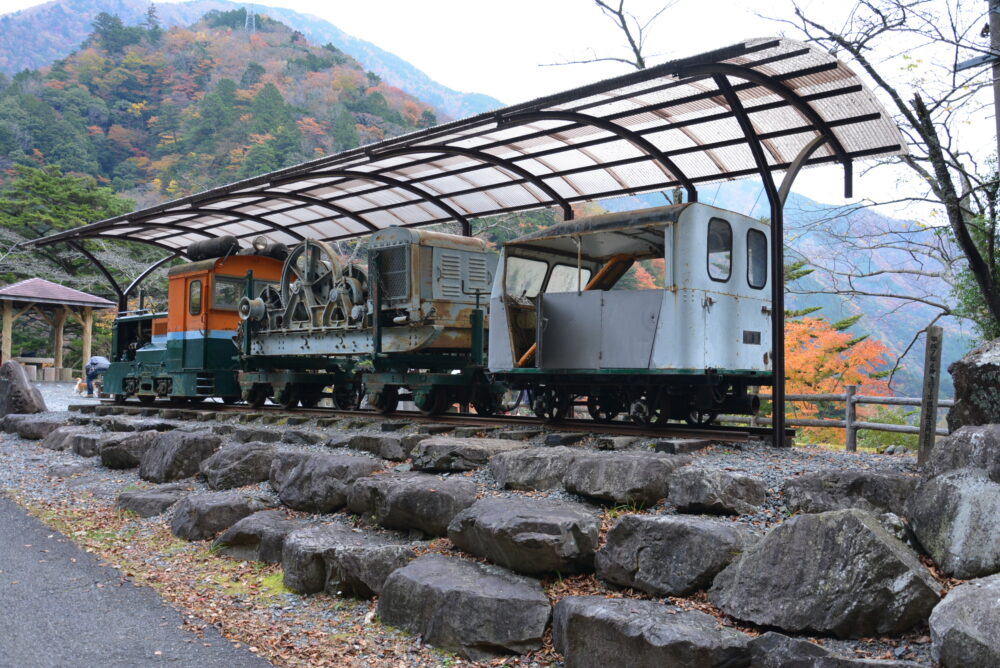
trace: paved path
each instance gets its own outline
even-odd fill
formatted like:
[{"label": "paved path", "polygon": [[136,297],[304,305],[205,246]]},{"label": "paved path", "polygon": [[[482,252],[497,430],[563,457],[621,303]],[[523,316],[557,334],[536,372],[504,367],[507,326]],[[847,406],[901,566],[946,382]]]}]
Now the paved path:
[{"label": "paved path", "polygon": [[84,551],[60,533],[51,530],[27,514],[11,500],[0,494],[0,667],[5,668],[131,668],[139,666],[177,666],[266,668],[271,664],[243,649],[237,649],[210,626],[202,638],[180,628],[182,616],[163,602],[154,590],[125,581],[117,570],[101,564],[95,556]]}]

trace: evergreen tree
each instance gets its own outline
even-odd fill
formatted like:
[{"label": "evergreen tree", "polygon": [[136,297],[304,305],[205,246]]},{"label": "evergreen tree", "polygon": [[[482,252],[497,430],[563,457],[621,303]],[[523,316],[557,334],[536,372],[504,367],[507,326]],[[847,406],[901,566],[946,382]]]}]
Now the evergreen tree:
[{"label": "evergreen tree", "polygon": [[332,134],[335,144],[335,150],[340,151],[346,150],[357,147],[360,141],[356,126],[356,121],[352,113],[343,108],[339,113],[335,116],[332,129]]},{"label": "evergreen tree", "polygon": [[101,11],[92,23],[94,34],[102,48],[110,54],[115,54],[123,52],[124,48],[130,45],[138,43],[141,39],[141,29],[130,28],[126,27],[118,16],[109,14]]},{"label": "evergreen tree", "polygon": [[240,89],[246,89],[251,87],[259,82],[266,71],[265,68],[258,63],[250,60],[241,78],[239,85]]}]

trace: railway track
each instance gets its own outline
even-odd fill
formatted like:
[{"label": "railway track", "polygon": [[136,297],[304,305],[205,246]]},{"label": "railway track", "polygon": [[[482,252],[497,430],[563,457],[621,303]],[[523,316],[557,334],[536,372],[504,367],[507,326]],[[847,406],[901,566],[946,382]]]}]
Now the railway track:
[{"label": "railway track", "polygon": [[[771,430],[763,427],[741,427],[718,425],[699,427],[678,423],[670,423],[653,427],[618,421],[605,423],[580,419],[564,420],[544,423],[533,417],[512,415],[494,416],[448,413],[432,416],[425,416],[416,411],[398,410],[386,416],[371,410],[341,410],[330,408],[302,408],[290,411],[271,405],[255,408],[244,405],[229,405],[211,401],[197,404],[161,401],[149,405],[131,401],[120,404],[103,399],[100,405],[127,409],[150,410],[164,409],[189,411],[193,413],[261,413],[271,415],[323,418],[336,417],[379,420],[389,422],[407,421],[416,424],[443,424],[466,427],[481,426],[496,429],[504,427],[511,429],[539,429],[543,431],[587,433],[614,436],[629,436],[651,438],[705,439],[726,442],[744,442],[754,438],[766,438],[771,436]],[[786,439],[790,441],[795,435],[794,430],[786,429]]]}]

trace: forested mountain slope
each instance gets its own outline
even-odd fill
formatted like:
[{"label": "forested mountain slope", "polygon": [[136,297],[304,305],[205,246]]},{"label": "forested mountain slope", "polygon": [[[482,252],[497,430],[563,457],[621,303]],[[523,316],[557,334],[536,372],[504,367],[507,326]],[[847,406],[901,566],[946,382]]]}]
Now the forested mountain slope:
[{"label": "forested mountain slope", "polygon": [[[502,106],[497,99],[477,93],[462,93],[443,86],[403,59],[370,43],[347,34],[329,22],[317,17],[287,9],[249,3],[229,2],[225,0],[194,0],[187,2],[155,5],[162,27],[189,26],[209,11],[228,11],[248,8],[253,12],[270,16],[301,32],[316,45],[330,43],[359,61],[364,68],[377,74],[389,84],[403,89],[453,118],[463,117]],[[136,24],[145,19],[150,4],[149,0],[56,0],[44,4],[0,17],[0,71],[12,75],[24,69],[38,69],[66,56],[90,34],[92,21],[102,12],[117,15],[128,25]]]},{"label": "forested mountain slope", "polygon": [[69,56],[41,70],[27,71],[0,80],[0,170],[15,164],[60,165],[64,171],[88,174],[137,200],[141,207],[437,123],[433,107],[388,84],[332,45],[314,46],[300,33],[272,19],[258,16],[253,34],[244,31],[245,12],[212,12],[191,27],[128,26],[106,13],[98,19],[97,29]]}]

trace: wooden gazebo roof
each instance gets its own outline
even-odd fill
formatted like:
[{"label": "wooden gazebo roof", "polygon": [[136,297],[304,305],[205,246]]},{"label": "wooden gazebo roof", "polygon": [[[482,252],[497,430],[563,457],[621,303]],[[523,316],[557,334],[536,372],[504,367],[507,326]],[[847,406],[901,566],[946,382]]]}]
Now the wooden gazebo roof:
[{"label": "wooden gazebo roof", "polygon": [[5,287],[0,289],[0,301],[5,301],[72,306],[73,307],[91,307],[99,309],[111,309],[117,306],[115,302],[71,288],[40,278],[31,278]]}]

